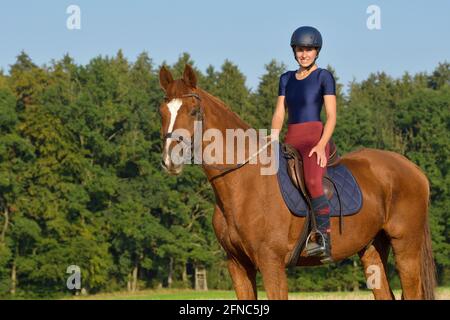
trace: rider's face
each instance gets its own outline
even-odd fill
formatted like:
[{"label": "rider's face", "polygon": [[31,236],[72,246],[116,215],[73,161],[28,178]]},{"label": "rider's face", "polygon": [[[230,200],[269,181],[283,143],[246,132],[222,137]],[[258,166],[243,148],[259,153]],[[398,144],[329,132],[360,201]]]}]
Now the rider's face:
[{"label": "rider's face", "polygon": [[317,50],[316,48],[308,47],[302,47],[296,46],[295,49],[296,60],[299,62],[302,67],[306,67],[310,65],[314,60],[317,55]]}]

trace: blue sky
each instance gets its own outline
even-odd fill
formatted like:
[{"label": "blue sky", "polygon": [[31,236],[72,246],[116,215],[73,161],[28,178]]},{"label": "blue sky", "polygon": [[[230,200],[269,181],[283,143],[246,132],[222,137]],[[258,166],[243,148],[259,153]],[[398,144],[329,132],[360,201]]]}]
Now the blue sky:
[{"label": "blue sky", "polygon": [[[44,0],[38,1],[0,0],[0,68],[7,71],[21,50],[25,50],[37,64],[42,65],[69,53],[77,63],[84,64],[97,55],[114,55],[121,47],[127,59],[134,61],[139,53],[147,51],[157,66],[164,61],[174,63],[182,52],[188,52],[198,68],[204,72],[210,63],[218,69],[226,58],[234,62],[247,77],[247,85],[255,90],[267,63],[273,58],[286,64],[289,70],[297,68],[289,46],[290,36],[297,27],[304,25],[313,25],[321,31],[324,44],[318,63],[319,67],[334,66],[341,83],[347,85],[352,79],[363,80],[372,72],[383,71],[394,77],[399,77],[406,71],[413,73],[424,71],[431,72],[439,62],[450,61],[450,18],[450,1],[430,0],[426,1],[410,0],[381,1],[351,0],[334,1],[330,0],[303,1],[299,0],[258,1],[230,0],[225,1],[199,0],[144,1],[140,0],[117,1],[95,0]],[[81,8],[81,30],[69,30],[66,26],[67,15],[66,10],[73,3]],[[381,30],[369,30],[366,25],[369,15],[366,11],[369,5],[376,5],[380,8]]]}]

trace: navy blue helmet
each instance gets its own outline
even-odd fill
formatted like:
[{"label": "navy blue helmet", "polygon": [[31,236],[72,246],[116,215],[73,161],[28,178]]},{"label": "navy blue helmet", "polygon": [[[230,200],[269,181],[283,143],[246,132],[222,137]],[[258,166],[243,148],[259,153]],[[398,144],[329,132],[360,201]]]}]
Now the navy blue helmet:
[{"label": "navy blue helmet", "polygon": [[320,33],[316,28],[309,26],[303,26],[296,29],[292,35],[290,44],[293,50],[295,46],[314,47],[316,48],[319,53],[322,46],[322,37]]}]

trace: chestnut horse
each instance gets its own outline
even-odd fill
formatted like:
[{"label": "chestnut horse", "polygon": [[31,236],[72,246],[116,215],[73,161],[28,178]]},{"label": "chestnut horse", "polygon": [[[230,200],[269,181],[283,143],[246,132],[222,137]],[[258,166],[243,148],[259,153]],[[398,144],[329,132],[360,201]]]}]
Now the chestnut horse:
[{"label": "chestnut horse", "polygon": [[[363,196],[363,206],[357,214],[344,217],[345,225],[344,233],[340,234],[338,217],[331,218],[333,260],[338,261],[359,254],[367,278],[377,276],[379,285],[372,288],[375,299],[395,299],[387,279],[387,258],[392,245],[397,270],[401,281],[403,299],[434,299],[435,271],[428,220],[428,211],[430,191],[427,177],[416,165],[403,156],[397,153],[369,148],[363,148],[341,156],[341,162],[349,168],[360,186]],[[255,279],[257,271],[261,272],[268,299],[288,299],[286,265],[302,230],[305,218],[294,216],[287,207],[280,191],[276,174],[263,176],[260,172],[261,164],[246,164],[224,172],[220,168],[200,163],[215,193],[215,208],[213,218],[213,225],[217,238],[226,252],[229,273],[238,299],[257,299],[257,291]],[[204,130],[212,128],[220,130],[225,138],[225,129],[247,129],[251,127],[243,121],[220,100],[198,87],[195,72],[186,64],[182,79],[174,80],[170,72],[163,66],[160,71],[160,84],[165,93],[165,98],[159,109],[162,123],[161,132],[164,138],[162,166],[171,175],[181,174],[184,163],[175,163],[170,156],[171,149],[184,141],[172,135],[173,130],[183,128],[193,135],[195,119],[201,119]],[[318,258],[301,256],[296,266],[312,266],[321,264]],[[208,142],[202,141],[201,148],[205,147]]]}]

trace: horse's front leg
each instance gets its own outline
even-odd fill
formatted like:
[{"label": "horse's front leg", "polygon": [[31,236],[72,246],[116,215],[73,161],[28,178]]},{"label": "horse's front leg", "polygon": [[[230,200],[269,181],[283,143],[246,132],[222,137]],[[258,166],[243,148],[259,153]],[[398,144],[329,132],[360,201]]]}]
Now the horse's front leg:
[{"label": "horse's front leg", "polygon": [[228,257],[227,264],[228,268],[237,297],[240,300],[257,300],[256,274],[256,268],[250,262],[244,263],[245,257],[243,256],[240,257],[234,249],[230,241],[229,232],[224,215],[219,206],[216,205],[213,217],[213,224],[214,230],[219,241],[222,246],[227,253]]},{"label": "horse's front leg", "polygon": [[238,300],[256,300],[257,298],[256,274],[256,270],[253,266],[245,265],[241,263],[235,259],[229,257],[228,262],[228,269],[230,273],[236,294]]},{"label": "horse's front leg", "polygon": [[287,278],[285,264],[283,257],[273,251],[269,249],[263,249],[260,254],[259,265],[259,269],[262,275],[264,286],[268,299],[275,300],[288,300],[288,291]]}]

